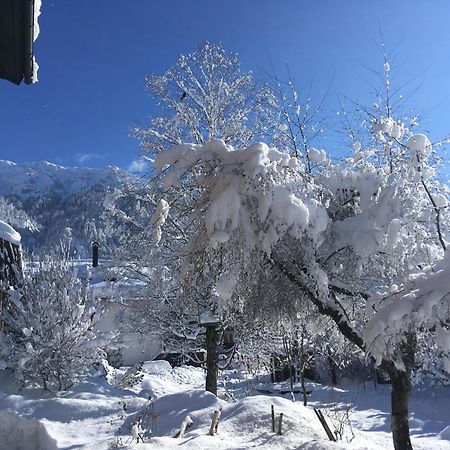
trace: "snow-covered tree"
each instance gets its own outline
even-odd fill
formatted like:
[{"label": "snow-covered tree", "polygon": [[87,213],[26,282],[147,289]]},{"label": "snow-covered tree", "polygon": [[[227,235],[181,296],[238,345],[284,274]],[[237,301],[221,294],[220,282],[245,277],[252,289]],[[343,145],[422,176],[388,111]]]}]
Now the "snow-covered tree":
[{"label": "snow-covered tree", "polygon": [[275,96],[266,85],[256,82],[252,74],[241,72],[238,55],[227,51],[220,45],[206,41],[193,53],[179,56],[177,63],[161,75],[152,75],[147,78],[147,89],[160,108],[160,115],[151,118],[148,126],[135,128],[134,133],[141,141],[143,148],[147,150],[150,156],[166,148],[185,142],[203,143],[216,139],[222,139],[227,143],[238,146],[247,145],[251,142],[272,134],[274,121],[277,114]]},{"label": "snow-covered tree", "polygon": [[[441,208],[445,203],[445,189],[430,179],[434,173],[426,162],[432,147],[425,135],[408,133],[403,125],[389,118],[372,122],[373,130],[383,145],[383,154],[377,156],[373,150],[362,152],[358,147],[356,156],[347,160],[347,167],[335,166],[328,162],[313,180],[303,176],[306,169],[296,158],[261,144],[238,150],[220,140],[200,145],[181,145],[159,154],[155,162],[160,171],[167,168],[162,177],[168,185],[193,184],[198,194],[190,218],[198,224],[199,235],[191,235],[188,245],[208,240],[211,250],[228,249],[232,252],[237,248],[257,249],[297,287],[299,295],[313,302],[321,313],[332,318],[343,335],[362,350],[368,350],[368,342],[364,340],[363,325],[370,313],[367,307],[377,310],[378,306],[368,298],[377,288],[405,280],[414,268],[426,265],[438,259],[445,247]],[[410,444],[407,422],[407,406],[410,389],[410,374],[414,364],[415,334],[407,326],[394,353],[385,353],[378,363],[389,372],[393,385],[393,426],[396,448]],[[242,267],[234,265],[234,279],[239,279]]]},{"label": "snow-covered tree", "polygon": [[[293,134],[282,141],[287,148],[274,149],[264,144],[247,145],[244,139],[228,140],[214,133],[196,137],[196,132],[187,135],[192,144],[179,144],[181,138],[161,140],[161,135],[153,133],[164,145],[153,144],[153,152],[164,193],[156,195],[153,200],[159,206],[151,220],[157,242],[165,246],[165,230],[172,233],[169,246],[175,244],[180,284],[179,305],[187,305],[192,298],[203,299],[209,312],[224,317],[230,312],[243,311],[253,301],[246,293],[246,268],[270,265],[272,272],[284,277],[296,291],[297,300],[311,302],[320,314],[331,319],[341,334],[362,351],[374,356],[377,363],[390,375],[392,383],[392,427],[396,449],[410,448],[408,417],[408,402],[411,388],[410,377],[414,367],[417,336],[423,326],[430,333],[435,327],[445,339],[448,323],[443,318],[442,307],[425,316],[430,318],[417,325],[415,306],[411,308],[407,319],[385,325],[383,309],[394,310],[399,296],[395,294],[399,286],[409,286],[408,281],[416,273],[436,264],[446,250],[448,189],[435,178],[436,161],[433,147],[425,134],[413,131],[414,121],[409,126],[393,115],[389,86],[389,65],[386,61],[384,68],[387,98],[384,109],[364,110],[365,139],[351,132],[353,155],[342,162],[334,164],[325,151],[311,148],[305,138],[303,147],[292,147]],[[281,114],[286,122],[275,127],[288,134],[291,114],[285,111]],[[445,294],[441,294],[434,304],[445,305]],[[390,336],[388,345],[381,345],[385,331]],[[200,307],[189,307],[189,311],[199,314]],[[178,144],[172,150],[166,147],[171,141]],[[294,302],[293,295],[285,298],[286,302]],[[180,103],[188,96],[181,92]]]},{"label": "snow-covered tree", "polygon": [[[281,230],[296,229],[296,237],[302,235],[302,228],[308,226],[308,204],[316,216],[319,228],[325,224],[320,224],[320,205],[309,198],[303,177],[294,170],[299,161],[259,143],[239,152],[222,141],[213,141],[202,145],[185,145],[158,154],[156,162],[160,170],[169,165],[171,169],[163,178],[167,186],[182,184],[181,190],[190,189],[198,193],[191,203],[189,222],[195,224],[194,232],[190,234],[180,253],[182,263],[181,272],[183,279],[187,281],[184,291],[188,298],[203,298],[203,310],[226,322],[236,309],[236,298],[231,295],[242,272],[250,265],[257,265],[262,256],[269,253]],[[291,215],[292,224],[283,223],[283,217],[286,211],[296,212],[297,206],[303,207],[304,216]],[[291,195],[286,186],[290,186],[301,195],[305,203]],[[267,233],[259,233],[258,222],[262,228],[264,221],[267,226]],[[194,167],[197,176],[184,176]],[[257,248],[266,252],[253,254],[252,249]],[[243,236],[236,232],[240,226],[243,231]],[[223,246],[224,242],[228,244],[225,252]],[[274,188],[272,181],[277,184]]]},{"label": "snow-covered tree", "polygon": [[[373,319],[367,324],[371,331],[362,332],[362,326],[371,315],[382,307],[380,296],[374,295],[378,290],[395,292],[415,272],[439,259],[446,247],[442,217],[447,214],[445,207],[446,188],[433,179],[434,169],[428,162],[433,148],[424,134],[413,134],[400,122],[388,117],[379,119],[374,119],[371,124],[378,146],[363,150],[356,142],[354,156],[347,161],[347,167],[330,167],[322,173],[324,186],[330,192],[324,196],[329,205],[330,217],[334,219],[329,229],[329,238],[321,250],[324,267],[328,274],[330,284],[347,316],[346,322],[357,324],[358,338],[363,347],[376,357],[376,362],[390,374],[393,388],[392,403],[392,422],[395,448],[409,448],[408,403],[411,388],[410,377],[415,364],[417,334],[420,330],[418,324],[397,328],[398,338],[395,345],[390,346],[389,351],[381,352],[375,343],[377,330],[379,341],[385,341],[387,328],[381,321],[374,328]],[[437,201],[442,201],[437,209]]]},{"label": "snow-covered tree", "polygon": [[322,92],[312,94],[312,83],[299,87],[295,85],[295,80],[287,66],[287,81],[281,81],[272,67],[273,90],[276,94],[278,117],[279,124],[271,138],[271,142],[278,148],[288,152],[304,162],[307,173],[311,173],[317,165],[317,159],[314,155],[320,156],[324,155],[324,151],[314,148],[324,134],[324,125],[326,121],[324,106],[328,96],[330,87]]},{"label": "snow-covered tree", "polygon": [[[167,352],[175,348],[193,354],[204,347],[205,328],[199,326],[201,316],[209,315],[218,316],[218,297],[214,290],[217,274],[222,271],[223,259],[221,250],[212,250],[203,239],[191,240],[189,250],[185,245],[191,235],[202,236],[197,223],[188,216],[195,203],[196,192],[189,186],[182,185],[175,187],[155,181],[148,186],[145,182],[134,188],[137,195],[134,201],[126,202],[123,192],[111,193],[110,210],[112,214],[122,218],[122,223],[129,229],[127,248],[120,256],[123,275],[135,277],[150,283],[147,293],[133,302],[133,308],[137,313],[136,326],[142,329],[144,321],[164,335]],[[256,82],[252,73],[242,73],[237,55],[223,49],[220,45],[206,42],[192,53],[180,56],[176,64],[161,75],[152,75],[147,78],[147,89],[158,103],[158,115],[151,118],[148,126],[134,129],[134,134],[140,141],[146,158],[153,157],[166,149],[183,142],[204,143],[212,139],[222,139],[226,142],[241,146],[272,135],[277,126],[278,117],[275,96],[267,85]],[[158,246],[150,248],[143,245],[152,226]],[[191,256],[189,264],[180,265],[187,253]],[[165,283],[161,283],[156,274],[164,274]],[[161,236],[160,229],[165,222],[165,234]],[[164,190],[164,200],[160,202],[159,198]],[[173,213],[167,218],[169,208]]]},{"label": "snow-covered tree", "polygon": [[93,329],[96,314],[95,303],[88,288],[87,281],[77,277],[77,267],[64,258],[58,258],[54,255],[39,262],[37,268],[27,270],[23,286],[15,291],[10,291],[8,308],[0,312],[5,328],[1,331],[3,346],[9,346],[9,350],[3,349],[3,366],[13,369],[19,386],[24,387],[39,386],[46,390],[65,390],[84,376],[101,355]]}]

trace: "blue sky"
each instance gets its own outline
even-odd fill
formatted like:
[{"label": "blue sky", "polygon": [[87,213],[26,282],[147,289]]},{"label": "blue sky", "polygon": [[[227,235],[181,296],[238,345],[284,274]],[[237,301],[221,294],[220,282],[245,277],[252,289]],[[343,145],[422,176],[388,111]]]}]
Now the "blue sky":
[{"label": "blue sky", "polygon": [[[326,88],[334,78],[328,106],[332,117],[337,106],[336,94],[341,94],[361,102],[371,102],[371,89],[364,80],[372,78],[366,67],[382,69],[382,57],[378,49],[380,21],[388,53],[392,53],[393,81],[399,86],[414,78],[413,86],[422,86],[409,103],[424,115],[423,126],[434,141],[450,133],[450,3],[446,0],[429,2],[416,0],[402,1],[325,0],[321,1],[281,0],[109,0],[43,0],[40,35],[35,49],[39,66],[39,84],[15,86],[0,79],[0,127],[1,137],[0,158],[19,162],[43,159],[65,165],[102,166],[110,164],[126,168],[139,154],[137,142],[128,136],[132,124],[144,124],[155,109],[144,87],[144,77],[151,73],[161,73],[175,62],[179,54],[192,51],[205,39],[221,43],[227,49],[239,53],[243,70],[251,69],[258,78],[269,69],[269,56],[281,78],[285,75],[284,68],[287,61],[298,85],[312,83],[316,92]],[[328,151],[341,151],[340,142],[330,139]]]}]

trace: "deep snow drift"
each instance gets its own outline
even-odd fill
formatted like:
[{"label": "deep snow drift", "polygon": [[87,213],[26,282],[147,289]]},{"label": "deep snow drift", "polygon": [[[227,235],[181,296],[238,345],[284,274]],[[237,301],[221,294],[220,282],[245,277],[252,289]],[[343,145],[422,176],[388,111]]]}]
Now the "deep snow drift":
[{"label": "deep snow drift", "polygon": [[[107,382],[103,377],[96,375],[59,396],[45,395],[40,392],[17,393],[6,373],[1,374],[0,409],[8,411],[8,415],[0,410],[3,424],[0,428],[0,449],[23,448],[19,444],[22,435],[36,444],[33,448],[53,449],[52,439],[56,440],[57,448],[72,449],[105,449],[117,447],[121,443],[135,449],[176,447],[202,449],[216,448],[237,449],[257,447],[275,449],[346,449],[369,450],[392,449],[389,412],[390,386],[378,386],[375,391],[373,384],[337,388],[308,382],[308,388],[312,391],[309,405],[304,408],[300,396],[296,393],[296,402],[291,402],[289,394],[266,394],[267,391],[284,391],[288,386],[284,383],[272,384],[248,377],[243,373],[236,371],[225,372],[221,375],[219,398],[203,390],[204,374],[202,369],[184,366],[172,369],[165,361],[145,363],[143,380],[133,388],[121,389],[113,386],[114,378]],[[426,391],[414,393],[411,405],[411,425],[412,441],[415,449],[430,450],[450,449],[450,413],[448,409],[449,387],[437,387]],[[343,440],[333,443],[328,440],[312,408],[322,408],[330,427],[342,425]],[[131,428],[137,417],[141,417],[144,430],[151,428],[151,433],[146,433],[145,444],[132,442]],[[212,412],[221,406],[222,410],[217,436],[208,436]],[[280,413],[284,413],[281,436],[271,431],[271,405],[274,405],[277,422]],[[188,415],[194,423],[182,438],[173,438]],[[7,424],[17,424],[15,434],[11,434]]]}]

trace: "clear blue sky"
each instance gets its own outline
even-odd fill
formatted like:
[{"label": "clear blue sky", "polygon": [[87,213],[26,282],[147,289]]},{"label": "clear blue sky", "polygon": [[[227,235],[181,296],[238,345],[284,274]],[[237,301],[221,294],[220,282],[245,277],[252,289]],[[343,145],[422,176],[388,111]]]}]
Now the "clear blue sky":
[{"label": "clear blue sky", "polygon": [[[269,68],[269,56],[282,76],[286,59],[298,84],[313,82],[316,90],[327,87],[334,75],[332,91],[363,101],[370,101],[370,89],[361,78],[371,78],[364,66],[382,69],[382,58],[378,49],[380,20],[388,52],[395,49],[393,65],[394,82],[401,84],[417,76],[414,85],[423,84],[411,101],[419,112],[425,113],[425,122],[434,142],[450,132],[450,4],[448,0],[422,1],[302,0],[114,0],[43,0],[40,35],[35,49],[39,66],[39,84],[17,87],[0,79],[0,158],[19,162],[43,159],[65,165],[103,166],[109,164],[126,168],[139,154],[137,142],[128,136],[131,124],[144,124],[152,112],[152,103],[144,87],[144,77],[151,73],[160,73],[175,62],[179,53],[192,51],[205,39],[222,43],[225,48],[239,53],[244,70],[252,69],[257,77]],[[337,106],[330,101],[330,110]]]}]

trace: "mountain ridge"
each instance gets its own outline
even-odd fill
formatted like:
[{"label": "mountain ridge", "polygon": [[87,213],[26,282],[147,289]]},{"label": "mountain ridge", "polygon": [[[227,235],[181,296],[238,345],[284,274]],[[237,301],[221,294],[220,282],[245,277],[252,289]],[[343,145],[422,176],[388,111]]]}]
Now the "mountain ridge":
[{"label": "mountain ridge", "polygon": [[124,181],[134,179],[133,175],[115,166],[107,166],[103,168],[77,167],[68,167],[55,164],[44,160],[32,162],[18,163],[7,160],[0,160],[0,195],[6,196],[11,195],[15,195],[24,198],[31,196],[38,196],[50,189],[61,188],[65,183],[72,189],[66,189],[66,191],[79,192],[82,190],[89,190],[95,183],[109,181],[113,185],[117,184],[118,179]]},{"label": "mountain ridge", "polygon": [[[74,167],[66,167],[45,161],[18,163],[6,160],[0,160],[0,194],[12,208],[27,215],[37,226],[32,229],[23,222],[23,226],[14,225],[22,236],[22,243],[25,250],[39,254],[44,253],[59,244],[60,240],[70,238],[75,254],[81,257],[89,257],[91,241],[100,242],[103,256],[111,255],[117,246],[118,236],[115,236],[105,218],[104,198],[109,191],[137,181],[135,176],[115,166],[108,166],[104,168]],[[0,207],[0,220],[7,214]]]}]

